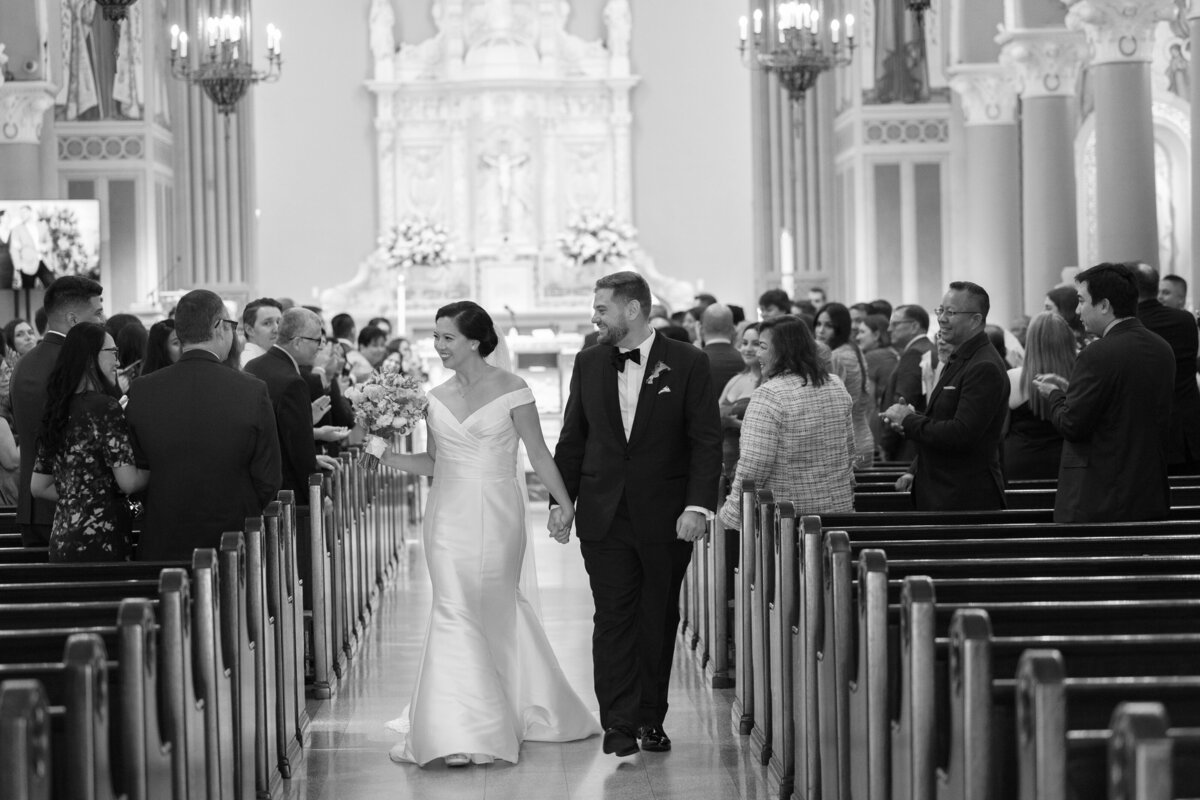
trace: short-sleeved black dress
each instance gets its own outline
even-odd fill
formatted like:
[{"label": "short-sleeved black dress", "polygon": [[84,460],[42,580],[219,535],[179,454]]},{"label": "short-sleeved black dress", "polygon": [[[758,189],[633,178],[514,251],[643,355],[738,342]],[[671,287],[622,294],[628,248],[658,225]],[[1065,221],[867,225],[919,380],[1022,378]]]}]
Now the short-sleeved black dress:
[{"label": "short-sleeved black dress", "polygon": [[39,441],[34,472],[54,475],[58,496],[49,549],[49,561],[127,561],[132,555],[131,522],[126,501],[118,486],[113,473],[113,467],[135,464],[129,427],[119,403],[101,392],[85,391],[74,396],[71,401],[67,426],[61,449],[50,460],[43,444]]}]

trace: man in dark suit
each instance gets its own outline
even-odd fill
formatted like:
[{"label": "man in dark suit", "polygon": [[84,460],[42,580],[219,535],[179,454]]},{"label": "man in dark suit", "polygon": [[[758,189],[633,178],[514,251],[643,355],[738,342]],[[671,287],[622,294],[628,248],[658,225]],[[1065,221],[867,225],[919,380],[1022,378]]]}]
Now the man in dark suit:
[{"label": "man in dark suit", "polygon": [[701,316],[702,337],[704,342],[703,352],[708,356],[714,392],[719,396],[730,379],[745,369],[745,363],[733,340],[737,333],[731,310],[726,306],[719,304],[713,304],[705,308]]},{"label": "man in dark suit", "polygon": [[1138,290],[1135,272],[1124,264],[1102,263],[1076,275],[1080,316],[1088,331],[1100,337],[1081,351],[1069,379],[1054,374],[1035,377],[1034,387],[1051,402],[1053,424],[1064,437],[1054,512],[1054,522],[1131,521],[1166,519],[1170,503],[1167,462],[1171,410],[1174,393],[1175,356],[1168,344],[1136,318]]},{"label": "man in dark suit", "polygon": [[1138,296],[1137,317],[1147,329],[1163,338],[1172,349],[1175,359],[1175,378],[1168,445],[1168,469],[1179,474],[1194,474],[1200,465],[1200,391],[1197,385],[1195,367],[1200,343],[1195,318],[1187,311],[1166,306],[1157,297],[1160,286],[1157,270],[1146,264],[1127,265],[1134,269],[1138,282]]},{"label": "man in dark suit", "polygon": [[[880,408],[885,409],[897,403],[910,404],[917,412],[924,412],[926,407],[922,378],[921,364],[922,356],[933,349],[933,344],[928,337],[929,317],[924,308],[917,304],[898,306],[891,315],[888,329],[893,346],[900,354],[899,362],[889,378],[880,403]],[[881,445],[886,461],[910,461],[916,453],[915,443],[905,439],[899,432],[886,425],[882,429]]]},{"label": "man in dark suit", "polygon": [[43,306],[47,316],[47,330],[42,341],[18,361],[11,379],[11,399],[17,437],[20,445],[20,469],[18,483],[17,521],[21,529],[22,541],[25,547],[44,547],[48,545],[56,506],[53,502],[32,498],[30,484],[36,452],[36,443],[43,415],[49,377],[57,362],[67,332],[76,324],[82,322],[104,323],[102,286],[96,281],[79,276],[64,276],[51,284],[44,295]]},{"label": "man in dark suit", "polygon": [[917,510],[984,510],[1005,508],[1004,482],[999,463],[999,448],[1009,394],[1008,366],[990,342],[985,329],[991,301],[985,289],[971,282],[952,282],[936,313],[940,328],[940,336],[954,349],[927,401],[925,413],[918,412],[912,405],[896,403],[883,412],[885,421],[902,432],[918,449],[913,471],[912,496]]},{"label": "man in dark suit", "polygon": [[261,381],[224,364],[236,335],[237,321],[230,320],[221,298],[211,291],[193,290],[180,299],[175,312],[175,329],[183,351],[178,363],[133,381],[126,410],[138,467],[151,470],[152,478],[147,493],[144,529],[136,552],[139,560],[190,560],[195,547],[217,548],[223,532],[242,530],[247,516],[257,516],[275,496],[280,484],[280,451],[266,386]]},{"label": "man in dark suit", "polygon": [[[603,750],[621,757],[642,749],[669,751],[672,743],[663,728],[679,610],[679,592],[695,541],[701,537],[716,506],[721,463],[721,433],[718,409],[707,359],[696,347],[658,336],[649,325],[650,292],[645,280],[634,272],[621,272],[601,278],[596,285],[593,322],[599,330],[600,344],[578,353],[555,459],[571,496],[576,499],[578,533],[595,603],[593,646],[595,686],[604,734]],[[553,533],[570,527],[569,512],[554,507],[549,524]]]},{"label": "man in dark suit", "polygon": [[[301,372],[301,367],[311,367],[323,341],[320,317],[311,311],[303,308],[292,308],[285,311],[280,323],[277,342],[263,355],[249,362],[244,370],[266,383],[274,412],[282,458],[282,489],[295,491],[297,498],[307,498],[309,476],[321,468],[334,469],[337,464],[326,456],[317,454],[313,420],[314,410],[307,383]],[[328,407],[319,409],[322,416]]]}]

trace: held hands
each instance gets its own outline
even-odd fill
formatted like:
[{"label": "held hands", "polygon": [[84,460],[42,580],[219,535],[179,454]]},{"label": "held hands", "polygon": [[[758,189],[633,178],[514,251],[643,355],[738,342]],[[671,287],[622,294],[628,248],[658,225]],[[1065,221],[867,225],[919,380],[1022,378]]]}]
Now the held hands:
[{"label": "held hands", "polygon": [[676,527],[677,539],[688,542],[695,542],[704,537],[707,527],[707,521],[704,515],[695,511],[685,510],[677,520]]},{"label": "held hands", "polygon": [[574,514],[574,508],[562,506],[556,506],[551,509],[547,527],[552,538],[562,544],[566,544],[569,540]]},{"label": "held hands", "polygon": [[1033,385],[1034,387],[1042,397],[1048,397],[1056,388],[1066,393],[1069,383],[1064,377],[1051,373],[1049,374],[1039,374],[1034,376]]}]

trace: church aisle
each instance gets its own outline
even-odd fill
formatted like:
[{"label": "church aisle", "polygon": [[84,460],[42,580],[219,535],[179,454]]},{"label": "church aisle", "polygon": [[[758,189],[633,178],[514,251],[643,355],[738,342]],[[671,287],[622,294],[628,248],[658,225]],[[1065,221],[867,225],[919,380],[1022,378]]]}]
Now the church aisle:
[{"label": "church aisle", "polygon": [[[768,798],[764,769],[752,762],[744,739],[731,733],[730,710],[732,690],[709,690],[690,656],[677,655],[667,727],[675,745],[672,753],[643,753],[625,760],[602,754],[599,736],[568,744],[526,743],[519,763],[447,769],[439,762],[427,768],[392,763],[386,755],[398,737],[382,725],[400,714],[412,689],[430,601],[429,581],[420,545],[410,546],[406,564],[394,585],[386,592],[367,639],[338,695],[327,701],[308,701],[312,724],[312,741],[285,788],[287,800],[452,800],[615,800],[647,798],[654,800],[755,800]],[[564,547],[539,534],[535,538],[545,628],[569,680],[595,712],[590,653],[591,599],[576,540]],[[544,513],[534,515],[535,532],[544,531]]]}]

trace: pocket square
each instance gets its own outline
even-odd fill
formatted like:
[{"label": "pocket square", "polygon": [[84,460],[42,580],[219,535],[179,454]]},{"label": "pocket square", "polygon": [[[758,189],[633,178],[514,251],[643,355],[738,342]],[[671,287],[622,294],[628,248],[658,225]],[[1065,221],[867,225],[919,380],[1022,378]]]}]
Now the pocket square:
[{"label": "pocket square", "polygon": [[943,391],[955,391],[959,388],[956,386],[945,386],[944,388],[943,386]]},{"label": "pocket square", "polygon": [[658,393],[658,394],[669,393],[671,390],[669,386],[661,389]]}]

